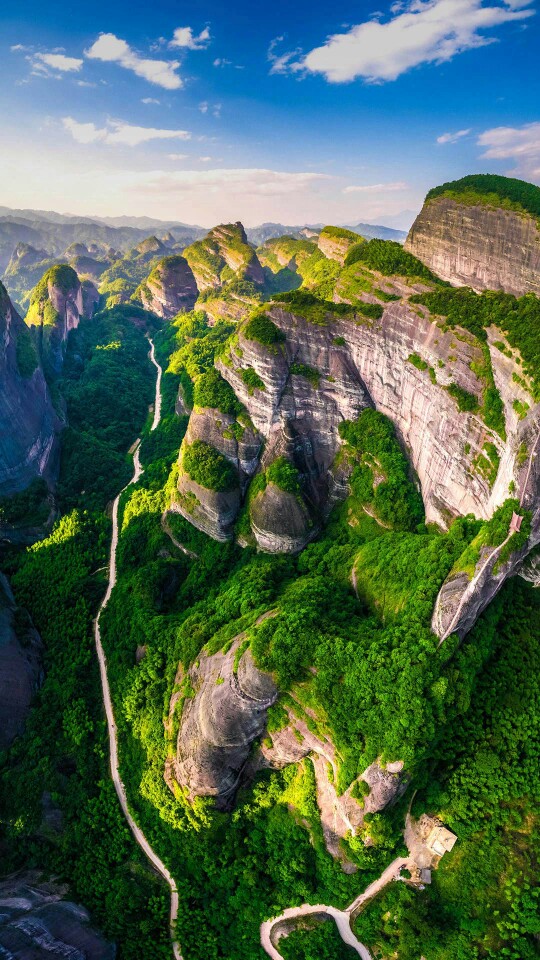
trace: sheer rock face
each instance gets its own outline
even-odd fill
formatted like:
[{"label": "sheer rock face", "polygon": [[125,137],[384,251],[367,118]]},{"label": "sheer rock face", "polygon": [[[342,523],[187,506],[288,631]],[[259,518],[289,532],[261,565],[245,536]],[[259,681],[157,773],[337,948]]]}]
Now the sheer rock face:
[{"label": "sheer rock face", "polygon": [[357,239],[351,239],[351,237],[328,234],[323,230],[319,235],[317,242],[318,247],[325,256],[330,259],[338,262],[343,265],[349,249],[356,243],[362,242],[363,238],[359,236]]},{"label": "sheer rock face", "polygon": [[170,319],[180,312],[184,312],[193,309],[198,293],[195,277],[185,257],[178,255],[163,258],[157,265],[141,288],[141,299],[144,307],[165,319]]},{"label": "sheer rock face", "polygon": [[41,675],[41,657],[42,647],[41,638],[28,619],[23,626],[23,617],[19,617],[18,634],[15,627],[16,604],[7,580],[0,573],[0,750],[6,749],[15,737],[22,733],[33,695],[38,687]]},{"label": "sheer rock face", "polygon": [[409,232],[405,247],[439,276],[455,285],[467,285],[478,291],[488,289],[501,290],[516,295],[532,292],[540,295],[540,227],[537,220],[528,215],[486,205],[469,206],[447,197],[439,197],[426,203]]},{"label": "sheer rock face", "polygon": [[54,883],[41,881],[38,872],[16,874],[0,882],[0,956],[20,960],[48,960],[52,957],[62,957],[66,960],[114,960],[116,953],[115,945],[107,942],[102,935],[90,926],[88,913],[84,908],[64,899],[67,890]]},{"label": "sheer rock face", "polygon": [[236,470],[238,478],[238,488],[232,491],[220,492],[210,490],[195,483],[181,467],[178,483],[178,492],[171,506],[172,510],[180,513],[196,527],[219,541],[232,539],[234,524],[241,504],[241,492],[245,490],[248,481],[258,467],[262,438],[257,431],[238,423],[234,417],[213,409],[196,407],[191,414],[185,438],[180,452],[180,465],[184,448],[199,439],[215,448],[232,463]]},{"label": "sheer rock face", "polygon": [[243,637],[238,637],[226,654],[221,652],[210,656],[203,650],[198,661],[189,671],[189,681],[195,693],[193,697],[185,699],[178,737],[174,774],[178,783],[189,791],[189,796],[212,796],[218,809],[228,809],[232,803],[250,752],[251,743],[265,731],[267,709],[277,699],[277,689],[271,676],[256,669],[249,649],[242,653],[235,669],[235,661]]},{"label": "sheer rock face", "polygon": [[221,288],[227,281],[235,278],[248,280],[261,287],[265,281],[264,273],[255,251],[248,242],[244,227],[240,222],[216,226],[204,238],[185,248],[184,254],[196,278],[198,290],[202,291]]},{"label": "sheer rock face", "polygon": [[268,483],[265,489],[255,497],[250,506],[250,518],[252,531],[259,547],[264,551],[270,553],[298,553],[317,532],[306,505],[300,497],[281,489],[273,483]]},{"label": "sheer rock face", "polygon": [[[500,569],[496,559],[464,597],[466,584],[445,584],[433,626],[441,637],[460,609],[456,630],[463,636],[516,565],[540,540],[540,459],[532,454],[540,449],[540,405],[534,405],[531,396],[513,377],[514,373],[522,380],[522,366],[493,345],[505,337],[496,329],[487,331],[494,379],[504,406],[507,441],[486,426],[480,413],[460,412],[456,402],[445,387],[454,384],[476,396],[482,405],[485,383],[473,371],[482,367],[482,353],[478,342],[464,330],[444,330],[425,308],[404,300],[388,303],[380,320],[368,320],[363,316],[329,318],[327,325],[313,324],[276,303],[267,313],[285,335],[285,341],[273,350],[246,338],[240,326],[237,347],[215,364],[246,408],[265,444],[261,470],[282,453],[295,463],[301,475],[305,500],[320,516],[343,491],[343,479],[334,461],[340,448],[339,425],[343,419],[356,419],[363,408],[371,404],[392,420],[420,483],[427,520],[446,528],[453,518],[471,513],[486,520],[512,494],[534,513],[532,534],[525,549]],[[284,501],[271,490],[258,513],[255,499],[254,532],[260,548],[271,551],[292,550],[290,530],[283,535]],[[477,466],[478,458],[485,455],[484,444],[492,444],[501,460],[492,486]],[[290,371],[292,363],[306,364],[319,373],[318,385]],[[248,368],[255,371],[265,385],[263,390],[245,384],[241,374]],[[515,399],[529,406],[521,420],[513,406]],[[420,358],[428,367],[419,370],[409,358]],[[232,515],[227,520],[232,531]]]},{"label": "sheer rock face", "polygon": [[41,476],[49,477],[54,471],[56,446],[55,440],[59,422],[54,410],[41,366],[38,364],[30,376],[21,376],[17,359],[17,343],[19,339],[30,340],[30,332],[13,307],[2,285],[0,284],[0,426],[0,495],[10,495],[27,487],[34,478]]},{"label": "sheer rock face", "polygon": [[[95,287],[91,282],[81,283],[75,271],[71,270],[73,280],[69,286],[59,287],[49,278],[47,285],[47,296],[29,308],[26,320],[37,332],[37,337],[43,362],[47,370],[54,375],[59,375],[62,369],[67,339],[70,331],[77,328],[82,317],[91,317],[100,298]],[[55,319],[51,323],[51,315]]]}]

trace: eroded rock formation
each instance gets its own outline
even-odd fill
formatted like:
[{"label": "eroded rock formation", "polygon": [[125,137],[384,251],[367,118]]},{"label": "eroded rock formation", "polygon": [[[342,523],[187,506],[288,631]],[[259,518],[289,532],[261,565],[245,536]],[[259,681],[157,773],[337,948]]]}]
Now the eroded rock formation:
[{"label": "eroded rock formation", "polygon": [[199,291],[218,289],[232,279],[244,279],[261,286],[264,282],[264,273],[254,249],[250,246],[243,226],[240,222],[231,224],[219,225],[211,230],[203,240],[198,241],[185,248],[184,254],[195,276]]},{"label": "eroded rock formation", "polygon": [[238,637],[226,653],[219,652],[211,656],[203,651],[198,661],[189,670],[189,685],[192,695],[184,700],[177,745],[177,752],[174,767],[175,779],[191,796],[213,796],[219,809],[227,809],[233,800],[253,742],[265,730],[267,709],[277,699],[277,689],[271,677],[256,668],[249,649],[242,651],[242,638]]},{"label": "eroded rock formation", "polygon": [[527,214],[484,204],[472,205],[450,197],[440,196],[426,202],[410,231],[404,246],[439,276],[455,285],[467,285],[478,291],[489,289],[500,290],[517,295],[533,292],[540,295],[540,225],[537,219]]},{"label": "eroded rock formation", "polygon": [[163,257],[152,271],[147,279],[140,289],[140,295],[143,306],[147,309],[166,319],[170,319],[180,312],[192,310],[198,295],[198,291],[194,275],[185,257],[178,255]]},{"label": "eroded rock formation", "polygon": [[86,295],[76,272],[69,266],[61,264],[47,271],[31,294],[30,305],[25,322],[34,329],[40,355],[47,369],[54,375],[61,373],[67,338],[70,331],[77,328],[81,319],[85,315],[85,308],[92,311],[97,301],[97,292],[91,283],[86,285]]},{"label": "eroded rock formation", "polygon": [[54,410],[44,376],[30,332],[13,307],[4,287],[0,285],[0,495],[8,495],[23,489],[36,477],[52,475],[55,465],[55,438],[59,422]]},{"label": "eroded rock formation", "polygon": [[37,872],[15,874],[0,882],[0,955],[8,960],[48,960],[52,957],[61,957],[67,960],[115,960],[116,948],[91,926],[89,915],[83,907],[64,899],[67,890],[55,883],[42,880]]}]

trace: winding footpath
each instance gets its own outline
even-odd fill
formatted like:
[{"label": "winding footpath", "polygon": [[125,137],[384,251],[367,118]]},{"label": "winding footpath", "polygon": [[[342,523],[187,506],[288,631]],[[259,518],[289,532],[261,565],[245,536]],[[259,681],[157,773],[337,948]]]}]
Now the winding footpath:
[{"label": "winding footpath", "polygon": [[[119,770],[117,731],[107,671],[107,661],[101,640],[100,623],[101,615],[110,598],[117,579],[116,555],[119,535],[118,514],[121,495],[129,486],[137,482],[143,471],[140,461],[140,437],[136,442],[133,454],[134,473],[131,479],[114,500],[112,514],[113,529],[110,549],[108,586],[94,623],[94,635],[99,665],[103,700],[107,721],[109,739],[111,776],[125,818],[132,834],[148,860],[169,885],[171,892],[170,929],[173,953],[176,960],[183,960],[179,944],[175,938],[175,928],[179,903],[178,893],[174,879],[164,864],[153,850],[142,831],[137,825],[129,810],[126,792]],[[154,343],[150,340],[150,359],[157,369],[154,415],[151,430],[155,430],[161,420],[161,380],[162,370],[155,358]]]},{"label": "winding footpath", "polygon": [[351,928],[351,920],[363,904],[374,897],[390,882],[399,878],[402,869],[410,865],[410,858],[401,857],[394,860],[383,872],[377,880],[372,883],[343,911],[328,905],[314,905],[304,904],[298,907],[288,908],[279,916],[261,924],[260,933],[261,944],[268,955],[274,960],[284,960],[277,947],[280,936],[287,935],[290,929],[290,922],[299,918],[310,916],[328,916],[334,920],[342,940],[353,948],[363,960],[372,960],[371,954],[365,945],[357,939]]}]

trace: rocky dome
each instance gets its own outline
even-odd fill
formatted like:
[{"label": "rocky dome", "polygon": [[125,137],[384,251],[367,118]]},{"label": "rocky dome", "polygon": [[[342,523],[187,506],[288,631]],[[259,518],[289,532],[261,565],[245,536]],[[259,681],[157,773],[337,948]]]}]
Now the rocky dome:
[{"label": "rocky dome", "polygon": [[467,285],[478,291],[489,289],[500,290],[517,295],[528,293],[540,294],[540,188],[517,180],[489,175],[478,175],[445,184],[431,191],[406,240],[405,248],[443,279],[455,285]]},{"label": "rocky dome", "polygon": [[180,312],[191,310],[195,303],[198,293],[194,275],[186,259],[178,254],[162,258],[146,280],[140,287],[140,296],[143,306],[147,309],[166,319],[170,319]]}]

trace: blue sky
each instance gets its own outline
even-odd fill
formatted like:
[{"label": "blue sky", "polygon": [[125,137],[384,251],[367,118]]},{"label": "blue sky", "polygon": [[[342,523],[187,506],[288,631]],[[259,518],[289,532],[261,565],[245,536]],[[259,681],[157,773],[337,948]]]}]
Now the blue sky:
[{"label": "blue sky", "polygon": [[539,21],[533,0],[405,0],[391,3],[297,1],[257,5],[238,0],[235,4],[162,2],[139,4],[122,0],[75,5],[68,11],[66,3],[4,0],[0,17],[0,52],[2,132],[0,205],[29,206],[87,215],[147,215],[210,225],[223,220],[242,219],[248,226],[269,219],[286,223],[375,221],[406,227],[430,186],[473,171],[505,172],[540,183],[540,120]]}]

